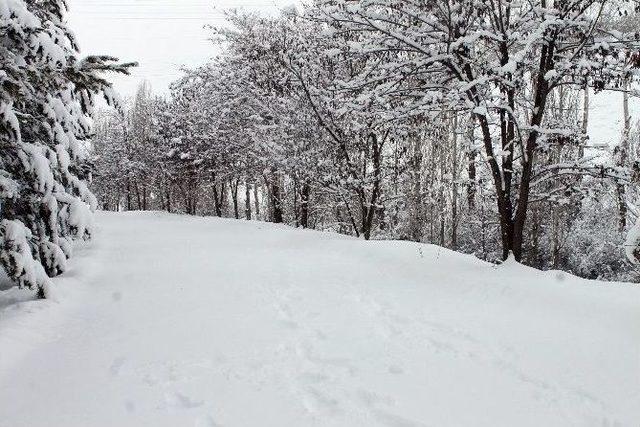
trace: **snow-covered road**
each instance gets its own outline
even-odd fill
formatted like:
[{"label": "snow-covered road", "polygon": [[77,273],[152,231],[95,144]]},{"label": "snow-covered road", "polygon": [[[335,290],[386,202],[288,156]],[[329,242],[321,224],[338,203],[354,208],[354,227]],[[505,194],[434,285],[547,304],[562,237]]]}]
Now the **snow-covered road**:
[{"label": "snow-covered road", "polygon": [[436,247],[403,242],[366,242],[332,234],[298,230],[263,223],[187,217],[157,213],[98,214],[99,233],[94,241],[78,249],[70,272],[56,281],[60,302],[37,301],[20,302],[25,293],[12,290],[0,293],[0,427],[255,426],[263,427],[338,426],[351,427],[476,426],[637,426],[640,419],[640,286],[589,282],[556,272],[542,273],[511,263],[498,267]]}]

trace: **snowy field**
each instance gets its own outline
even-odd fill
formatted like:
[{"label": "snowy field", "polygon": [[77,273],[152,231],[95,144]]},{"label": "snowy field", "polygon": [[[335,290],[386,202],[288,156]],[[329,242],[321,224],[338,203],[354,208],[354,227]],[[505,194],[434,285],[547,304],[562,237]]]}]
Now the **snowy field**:
[{"label": "snowy field", "polygon": [[156,213],[102,214],[97,215],[99,231],[96,240],[77,249],[71,271],[56,281],[58,301],[28,301],[30,293],[11,290],[0,292],[0,427],[252,426],[382,426],[399,427],[440,426],[637,426],[640,421],[640,286],[586,281],[558,272],[543,273],[511,263],[497,267],[438,247],[404,242],[366,242],[332,234],[298,230],[263,223],[178,216]]}]

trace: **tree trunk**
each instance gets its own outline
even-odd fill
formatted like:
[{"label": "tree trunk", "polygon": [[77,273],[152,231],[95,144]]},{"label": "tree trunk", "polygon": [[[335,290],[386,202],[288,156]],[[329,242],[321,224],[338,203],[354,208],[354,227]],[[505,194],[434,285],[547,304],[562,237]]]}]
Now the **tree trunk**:
[{"label": "tree trunk", "polygon": [[251,208],[250,191],[250,184],[248,178],[245,182],[245,217],[247,220],[251,220],[252,216]]},{"label": "tree trunk", "polygon": [[410,206],[409,229],[407,237],[414,241],[421,241],[423,236],[422,199],[422,167],[423,163],[422,148],[422,141],[416,136],[413,146],[413,154],[410,161],[411,178],[412,182],[411,189]]},{"label": "tree trunk", "polygon": [[228,195],[229,189],[225,180],[221,184],[220,194],[220,198],[221,216],[227,216],[228,214],[229,197]]},{"label": "tree trunk", "polygon": [[214,207],[215,215],[218,217],[222,217],[222,209],[219,191],[218,192],[217,184],[213,183],[213,191]]},{"label": "tree trunk", "polygon": [[146,186],[143,186],[142,193],[142,201],[143,199],[142,207],[143,211],[146,211],[148,206],[147,205],[147,190]]},{"label": "tree trunk", "polygon": [[198,202],[197,185],[195,182],[193,186],[194,189],[191,196],[192,202],[192,215],[197,215]]},{"label": "tree trunk", "polygon": [[230,184],[232,192],[232,198],[234,210],[234,215],[235,219],[239,219],[239,210],[238,195],[239,179],[238,179],[234,181],[230,181]]},{"label": "tree trunk", "polygon": [[560,264],[560,215],[558,207],[552,207],[553,228],[552,251],[552,263],[553,269],[558,269]]},{"label": "tree trunk", "polygon": [[273,209],[273,223],[283,223],[283,214],[281,200],[282,196],[281,194],[281,190],[278,184],[274,183],[271,190]]},{"label": "tree trunk", "polygon": [[266,179],[268,190],[270,212],[270,216],[271,222],[276,223],[283,223],[282,194],[279,181],[277,172],[272,171],[270,175]]},{"label": "tree trunk", "polygon": [[254,205],[255,210],[255,214],[256,220],[260,220],[260,207],[258,193],[258,183],[256,179],[253,184]]},{"label": "tree trunk", "polygon": [[130,178],[127,178],[126,183],[126,189],[127,193],[126,198],[127,211],[131,211],[132,209],[132,204],[131,185]]},{"label": "tree trunk", "polygon": [[298,182],[297,178],[293,177],[293,207],[295,226],[296,228],[300,227],[300,219],[299,217],[300,215],[298,203],[298,196],[299,198],[298,191],[299,193],[298,186]]},{"label": "tree trunk", "polygon": [[476,183],[476,177],[477,173],[476,164],[477,151],[474,146],[475,142],[474,129],[474,122],[471,118],[469,122],[468,139],[469,139],[468,156],[468,174],[467,197],[467,203],[470,211],[475,209]]},{"label": "tree trunk", "polygon": [[373,187],[370,198],[369,203],[366,205],[366,195],[363,190],[361,198],[363,200],[362,213],[362,234],[366,241],[370,239],[373,226],[373,221],[380,192],[381,168],[381,158],[382,144],[379,143],[377,134],[372,133],[368,136],[371,138],[372,150],[373,175]]},{"label": "tree trunk", "polygon": [[451,249],[457,250],[457,239],[458,217],[457,205],[458,201],[458,137],[457,133],[458,127],[458,116],[457,112],[454,112],[452,122],[453,133],[452,174],[452,200],[451,233]]},{"label": "tree trunk", "polygon": [[[619,166],[624,168],[627,164],[628,153],[629,149],[629,139],[631,124],[631,119],[629,111],[629,83],[628,79],[625,79],[623,89],[623,131],[621,141],[619,148]],[[627,221],[626,189],[624,183],[617,183],[617,196],[619,208],[619,229],[622,233],[626,227]]]},{"label": "tree trunk", "polygon": [[300,216],[300,225],[304,228],[309,228],[309,206],[310,192],[310,188],[309,184],[305,182],[302,186],[301,193]]},{"label": "tree trunk", "polygon": [[137,204],[137,208],[138,210],[142,210],[142,202],[140,189],[138,184],[137,180],[134,181],[135,185],[136,198]]},{"label": "tree trunk", "polygon": [[171,195],[170,184],[165,184],[166,200],[167,212],[171,213],[172,209],[171,199]]},{"label": "tree trunk", "polygon": [[[589,88],[587,85],[584,90],[583,105],[582,129],[583,135],[587,135],[588,130],[589,114],[589,107],[590,109],[589,100]],[[584,156],[584,145],[586,144],[586,140],[580,144],[579,151],[579,157],[581,160]]]},{"label": "tree trunk", "polygon": [[222,217],[221,195],[219,191],[218,190],[215,173],[211,172],[211,177],[213,193],[214,208],[215,214],[218,217]]},{"label": "tree trunk", "polygon": [[[518,202],[516,212],[511,224],[512,237],[510,249],[513,251],[514,256],[517,261],[521,261],[523,253],[523,242],[524,230],[529,206],[530,188],[533,171],[533,167],[535,160],[535,151],[537,144],[539,133],[533,130],[528,135],[524,149],[524,155],[522,161],[522,169],[518,195]],[[534,97],[533,112],[530,125],[532,129],[539,127],[542,124],[545,112],[547,99],[549,92],[549,84],[545,77],[546,71],[553,69],[554,63],[554,54],[555,46],[552,44],[541,48],[541,56]],[[504,255],[509,256],[508,252]]]}]

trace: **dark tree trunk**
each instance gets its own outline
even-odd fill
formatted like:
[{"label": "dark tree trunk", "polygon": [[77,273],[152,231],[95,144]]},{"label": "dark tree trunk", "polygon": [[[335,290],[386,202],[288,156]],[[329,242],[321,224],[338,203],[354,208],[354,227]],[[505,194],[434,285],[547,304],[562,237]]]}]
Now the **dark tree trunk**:
[{"label": "dark tree trunk", "polygon": [[168,184],[165,185],[166,202],[167,212],[171,213],[172,211],[171,194],[170,185]]},{"label": "dark tree trunk", "polygon": [[250,186],[248,178],[245,182],[245,218],[250,221],[252,216],[251,209],[250,190]]},{"label": "dark tree trunk", "polygon": [[221,216],[226,216],[228,213],[229,198],[228,195],[228,189],[226,181],[221,182],[220,197]]},{"label": "dark tree trunk", "polygon": [[361,204],[362,216],[362,225],[361,232],[366,241],[370,239],[373,226],[373,220],[377,205],[380,192],[381,168],[381,144],[379,144],[378,137],[374,132],[369,135],[371,139],[372,151],[373,175],[374,173],[373,187],[369,202],[366,204],[366,195],[364,195],[364,191],[362,191],[361,199],[364,203]]},{"label": "dark tree trunk", "polygon": [[214,205],[215,215],[218,217],[222,217],[221,195],[220,194],[217,187],[216,178],[214,173],[211,174],[213,193]]},{"label": "dark tree trunk", "polygon": [[269,213],[270,221],[274,223],[283,223],[282,193],[277,173],[272,171],[270,175],[265,177],[265,182],[267,186],[267,192],[269,203]]},{"label": "dark tree trunk", "polygon": [[[166,202],[164,193],[164,189],[161,187],[159,192],[160,202],[160,210],[166,210]],[[160,185],[162,185],[161,183]]]},{"label": "dark tree trunk", "polygon": [[296,228],[300,227],[300,220],[299,216],[300,216],[298,200],[299,195],[298,182],[297,178],[293,177],[293,210],[294,214],[295,226]]},{"label": "dark tree trunk", "polygon": [[255,180],[253,186],[254,205],[255,209],[255,217],[258,221],[260,218],[260,207],[258,193],[258,184],[257,180]]},{"label": "dark tree trunk", "polygon": [[126,201],[127,211],[133,210],[132,209],[132,204],[131,185],[130,180],[131,179],[127,178],[126,185],[126,190],[127,192],[126,197]]},{"label": "dark tree trunk", "polygon": [[135,190],[136,194],[137,208],[138,210],[142,210],[142,201],[140,189],[138,183],[136,179],[135,184]]},{"label": "dark tree trunk", "polygon": [[273,223],[283,223],[282,197],[281,189],[278,183],[273,183],[271,189],[271,193],[273,213]]},{"label": "dark tree trunk", "polygon": [[142,193],[142,208],[145,212],[146,211],[148,207],[147,202],[147,190],[146,186],[143,186]]},{"label": "dark tree trunk", "polygon": [[197,178],[195,175],[192,180],[192,182],[190,186],[190,192],[192,211],[192,215],[197,215],[198,203],[198,183]]},{"label": "dark tree trunk", "polygon": [[[493,139],[488,121],[486,116],[474,113],[474,119],[479,122],[482,133],[482,138],[496,193],[500,224],[503,255],[504,260],[512,253],[517,261],[522,260],[523,250],[523,238],[529,204],[530,189],[538,134],[535,130],[530,131],[521,143],[523,154],[521,161],[522,169],[518,187],[517,208],[514,213],[514,203],[511,192],[513,184],[513,164],[516,139],[514,119],[504,111],[501,115],[500,130],[502,149],[509,152],[509,155],[502,157],[502,169],[494,156]],[[532,115],[528,126],[534,129],[541,125],[545,112],[546,103],[549,91],[549,83],[545,78],[546,72],[553,69],[554,44],[550,43],[541,48],[539,71],[534,80],[534,95]],[[515,99],[512,89],[507,89],[506,93],[510,109],[515,111]],[[479,102],[480,97],[473,87],[469,91],[470,99]],[[471,77],[470,66],[466,67],[465,72]],[[503,60],[507,58],[507,53],[503,52]]]},{"label": "dark tree trunk", "polygon": [[217,217],[222,217],[222,208],[221,204],[220,195],[216,184],[214,184],[213,187],[214,208]]},{"label": "dark tree trunk", "polygon": [[233,203],[235,219],[239,219],[239,212],[238,193],[239,179],[234,181],[230,181],[231,191],[232,189],[232,195],[231,193]]},{"label": "dark tree trunk", "polygon": [[302,187],[301,192],[300,217],[300,225],[304,228],[309,228],[309,208],[310,192],[310,188],[309,184],[305,182]]},{"label": "dark tree trunk", "polygon": [[476,183],[476,178],[477,174],[476,163],[477,151],[473,148],[474,138],[474,121],[470,119],[469,134],[469,139],[468,164],[468,179],[469,179],[467,187],[467,200],[468,206],[470,210],[475,210]]}]

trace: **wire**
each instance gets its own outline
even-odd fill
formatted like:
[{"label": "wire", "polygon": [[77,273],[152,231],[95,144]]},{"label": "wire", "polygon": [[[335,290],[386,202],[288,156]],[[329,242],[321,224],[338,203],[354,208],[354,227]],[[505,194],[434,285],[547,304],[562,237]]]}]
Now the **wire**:
[{"label": "wire", "polygon": [[[220,25],[227,20],[223,10],[234,8],[257,12],[276,11],[285,4],[289,4],[293,0],[104,0],[68,0],[69,10],[68,18],[74,30],[77,23],[79,40],[83,53],[95,50],[91,45],[83,43],[83,40],[101,40],[100,45],[108,41],[108,46],[113,45],[113,53],[118,55],[118,50],[127,51],[127,56],[140,55],[139,59],[140,67],[133,70],[130,77],[113,76],[117,88],[125,91],[126,96],[137,84],[133,84],[135,80],[148,79],[161,93],[166,91],[167,81],[177,79],[181,74],[181,67],[196,67],[199,58],[202,64],[215,55],[215,47],[209,43],[210,49],[205,48],[205,43],[212,35],[202,29],[207,25]],[[194,49],[173,52],[173,60],[165,58],[166,53],[150,47],[166,45],[169,40],[174,40],[186,46],[194,46]],[[131,27],[128,23],[148,30],[134,37],[127,29]],[[171,30],[158,31],[152,23],[166,24]],[[113,25],[106,38],[101,32],[105,25]],[[92,21],[97,24],[97,28],[91,25]]]}]

